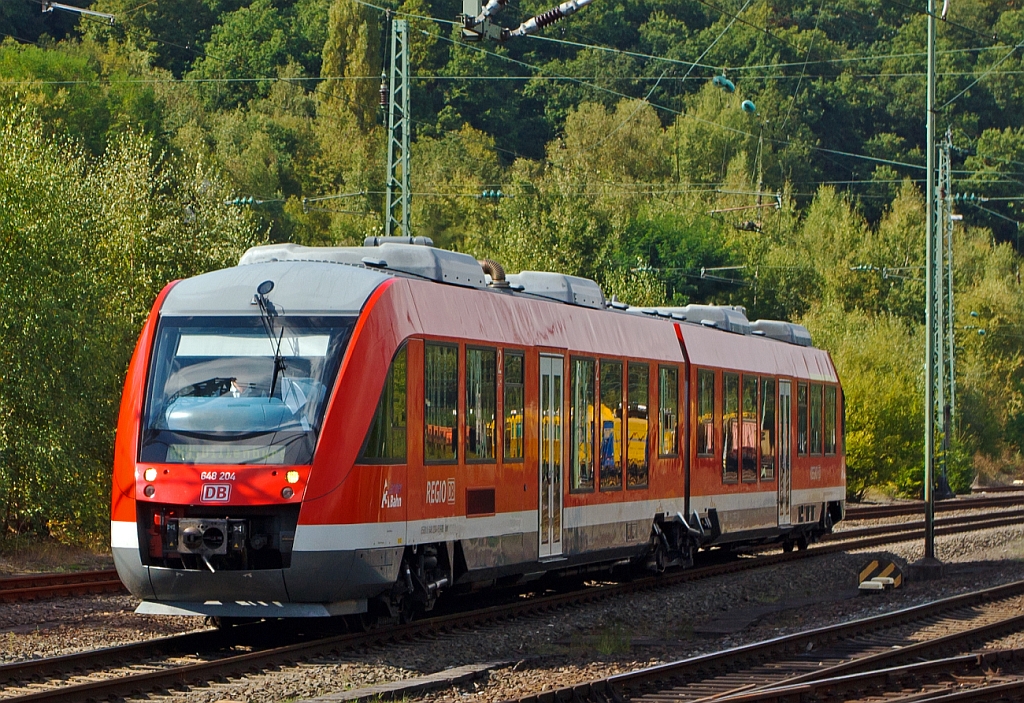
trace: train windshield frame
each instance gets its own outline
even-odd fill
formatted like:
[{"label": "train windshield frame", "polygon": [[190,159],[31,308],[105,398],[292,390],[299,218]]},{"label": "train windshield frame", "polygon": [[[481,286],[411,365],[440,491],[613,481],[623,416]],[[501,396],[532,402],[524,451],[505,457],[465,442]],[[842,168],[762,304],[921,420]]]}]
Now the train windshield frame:
[{"label": "train windshield frame", "polygon": [[281,315],[273,318],[273,342],[261,316],[167,316],[160,319],[151,356],[139,453],[140,461],[158,463],[227,465],[259,464],[292,465],[311,464],[327,406],[356,317]]}]

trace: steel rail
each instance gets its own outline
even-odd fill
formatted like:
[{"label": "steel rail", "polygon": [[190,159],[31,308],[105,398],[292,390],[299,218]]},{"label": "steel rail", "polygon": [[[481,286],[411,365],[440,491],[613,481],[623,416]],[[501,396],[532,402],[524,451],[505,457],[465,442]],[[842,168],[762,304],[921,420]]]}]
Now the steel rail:
[{"label": "steel rail", "polygon": [[[589,682],[511,699],[508,703],[554,703],[594,700],[621,700],[634,691],[642,697],[644,689],[656,689],[670,682],[683,680],[689,676],[698,677],[707,672],[730,670],[735,672],[736,667],[804,650],[808,647],[850,638],[879,630],[892,628],[940,614],[946,611],[985,604],[1024,594],[1024,580],[946,598],[884,614],[782,636],[721,651],[624,673]],[[920,656],[922,652],[950,647],[953,636],[947,636],[859,660],[855,659],[802,677],[795,677],[782,682],[790,685],[811,679],[827,671],[835,674],[855,671],[858,666],[867,666],[893,656]],[[976,639],[1024,626],[1024,614],[1014,616],[977,628],[970,636]],[[715,698],[716,702],[727,699],[725,695]]]},{"label": "steel rail", "polygon": [[[917,521],[882,525],[839,530],[822,536],[822,541],[830,541],[865,537],[883,534],[896,533],[907,530],[924,530],[924,521]],[[964,525],[968,526],[974,523],[995,520],[1008,520],[1016,518],[1019,523],[1024,516],[1024,509],[1015,510],[981,515],[953,516],[936,519],[934,524],[939,528],[954,525]]]},{"label": "steel rail", "polygon": [[24,601],[55,596],[111,592],[127,592],[114,569],[78,572],[22,575],[0,578],[0,602]]},{"label": "steel rail", "polygon": [[[959,498],[935,502],[935,512],[945,512],[977,509],[1024,504],[1024,487],[1016,489],[1016,494],[974,498]],[[908,515],[924,515],[924,504],[920,501],[891,505],[871,506],[847,505],[845,519],[849,521],[875,519]]]},{"label": "steel rail", "polygon": [[[801,703],[808,700],[837,700],[852,701],[851,695],[869,691],[885,690],[891,694],[894,685],[913,690],[919,686],[921,679],[931,679],[946,676],[965,676],[974,671],[983,672],[1007,666],[1019,671],[1024,663],[1024,649],[993,650],[897,666],[873,669],[857,673],[834,676],[827,676],[824,670],[820,679],[804,683],[797,683],[787,680],[759,689],[714,697],[715,703]],[[928,701],[945,700],[948,693],[936,692],[927,697]],[[1017,682],[1007,682],[1024,688],[1024,677]],[[991,691],[994,684],[984,683],[985,691]],[[991,697],[977,700],[991,701]]]},{"label": "steel rail", "polygon": [[[908,530],[897,524],[898,533],[851,541],[836,541],[811,547],[799,552],[779,553],[647,577],[623,583],[593,587],[555,595],[546,595],[509,605],[501,605],[391,627],[384,631],[338,635],[321,639],[225,657],[214,661],[183,665],[163,670],[60,687],[2,700],[27,702],[85,700],[150,691],[223,676],[237,676],[276,663],[296,661],[348,649],[429,635],[441,631],[466,628],[518,616],[532,615],[555,609],[788,562],[821,555],[919,539],[921,530]],[[24,680],[41,676],[51,677],[104,664],[166,653],[220,650],[233,642],[230,631],[207,631],[50,658],[0,665],[0,681]],[[991,519],[987,516],[966,516],[956,519],[963,522],[937,529],[938,535],[1020,523],[1019,517]],[[203,647],[203,638],[208,638],[209,644]],[[263,637],[255,636],[248,639],[259,641]]]}]

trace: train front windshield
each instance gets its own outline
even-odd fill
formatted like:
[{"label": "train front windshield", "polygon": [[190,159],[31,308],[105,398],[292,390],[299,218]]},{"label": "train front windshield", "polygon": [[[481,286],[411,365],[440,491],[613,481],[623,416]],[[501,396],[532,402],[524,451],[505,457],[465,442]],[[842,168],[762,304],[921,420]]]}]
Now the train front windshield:
[{"label": "train front windshield", "polygon": [[168,317],[161,319],[151,362],[140,456],[141,461],[198,464],[310,464],[327,404],[355,318],[282,316],[273,318],[269,328],[259,316],[230,317]]}]

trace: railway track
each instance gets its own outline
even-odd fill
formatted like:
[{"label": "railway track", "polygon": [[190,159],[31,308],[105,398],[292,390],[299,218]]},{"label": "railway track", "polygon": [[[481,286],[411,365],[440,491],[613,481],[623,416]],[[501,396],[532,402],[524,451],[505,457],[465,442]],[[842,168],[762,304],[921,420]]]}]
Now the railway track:
[{"label": "railway track", "polygon": [[[1019,489],[1014,492],[996,496],[972,497],[958,498],[935,502],[935,513],[966,510],[1024,505],[1024,489]],[[846,514],[846,520],[850,521],[874,519],[911,515],[924,515],[924,504],[920,501],[913,502],[890,505],[871,506],[847,505]]]},{"label": "railway track", "polygon": [[90,571],[53,574],[37,574],[0,578],[0,602],[24,601],[62,596],[96,593],[126,592],[115,570]]},{"label": "railway track", "polygon": [[[1024,580],[1009,584],[940,600],[891,613],[789,635],[572,686],[513,699],[514,703],[601,703],[631,701],[650,703],[693,703],[712,700],[716,703],[741,703],[822,700],[880,700],[880,691],[892,694],[886,700],[904,700],[899,694],[914,695],[913,700],[1000,700],[1002,695],[1013,701],[1024,695],[1024,649],[974,653],[972,649],[1024,628]],[[921,695],[923,684],[930,687],[927,697]],[[1001,687],[997,696],[990,687]]]},{"label": "railway track", "polygon": [[[366,633],[318,635],[314,632],[301,633],[275,623],[257,623],[224,631],[210,630],[58,657],[0,665],[0,700],[27,702],[92,700],[174,688],[229,677],[236,677],[271,666],[305,660],[370,646],[431,636],[439,632],[485,625],[508,618],[534,615],[555,609],[726,574],[847,550],[862,549],[920,538],[923,532],[918,525],[905,523],[891,526],[889,534],[878,534],[878,528],[861,528],[871,533],[854,536],[854,530],[836,534],[836,539],[799,552],[764,555],[754,559],[742,559],[618,583],[530,598],[477,610],[446,615]],[[1023,511],[1011,511],[1002,516],[982,515],[947,518],[945,525],[937,528],[937,535],[1020,523]],[[280,647],[266,647],[265,642],[286,642]]]}]

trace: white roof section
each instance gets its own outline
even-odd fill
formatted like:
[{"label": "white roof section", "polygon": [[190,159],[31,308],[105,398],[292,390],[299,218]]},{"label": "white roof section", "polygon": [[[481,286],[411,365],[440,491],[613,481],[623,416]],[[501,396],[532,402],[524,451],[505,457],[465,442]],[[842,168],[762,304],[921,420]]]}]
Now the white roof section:
[{"label": "white roof section", "polygon": [[267,297],[280,314],[358,314],[370,294],[382,283],[392,277],[377,271],[353,266],[341,266],[332,263],[269,261],[262,263],[219,270],[180,281],[169,292],[160,311],[165,315],[258,315],[259,311],[253,300],[258,285],[266,280],[274,281],[274,287]]}]

